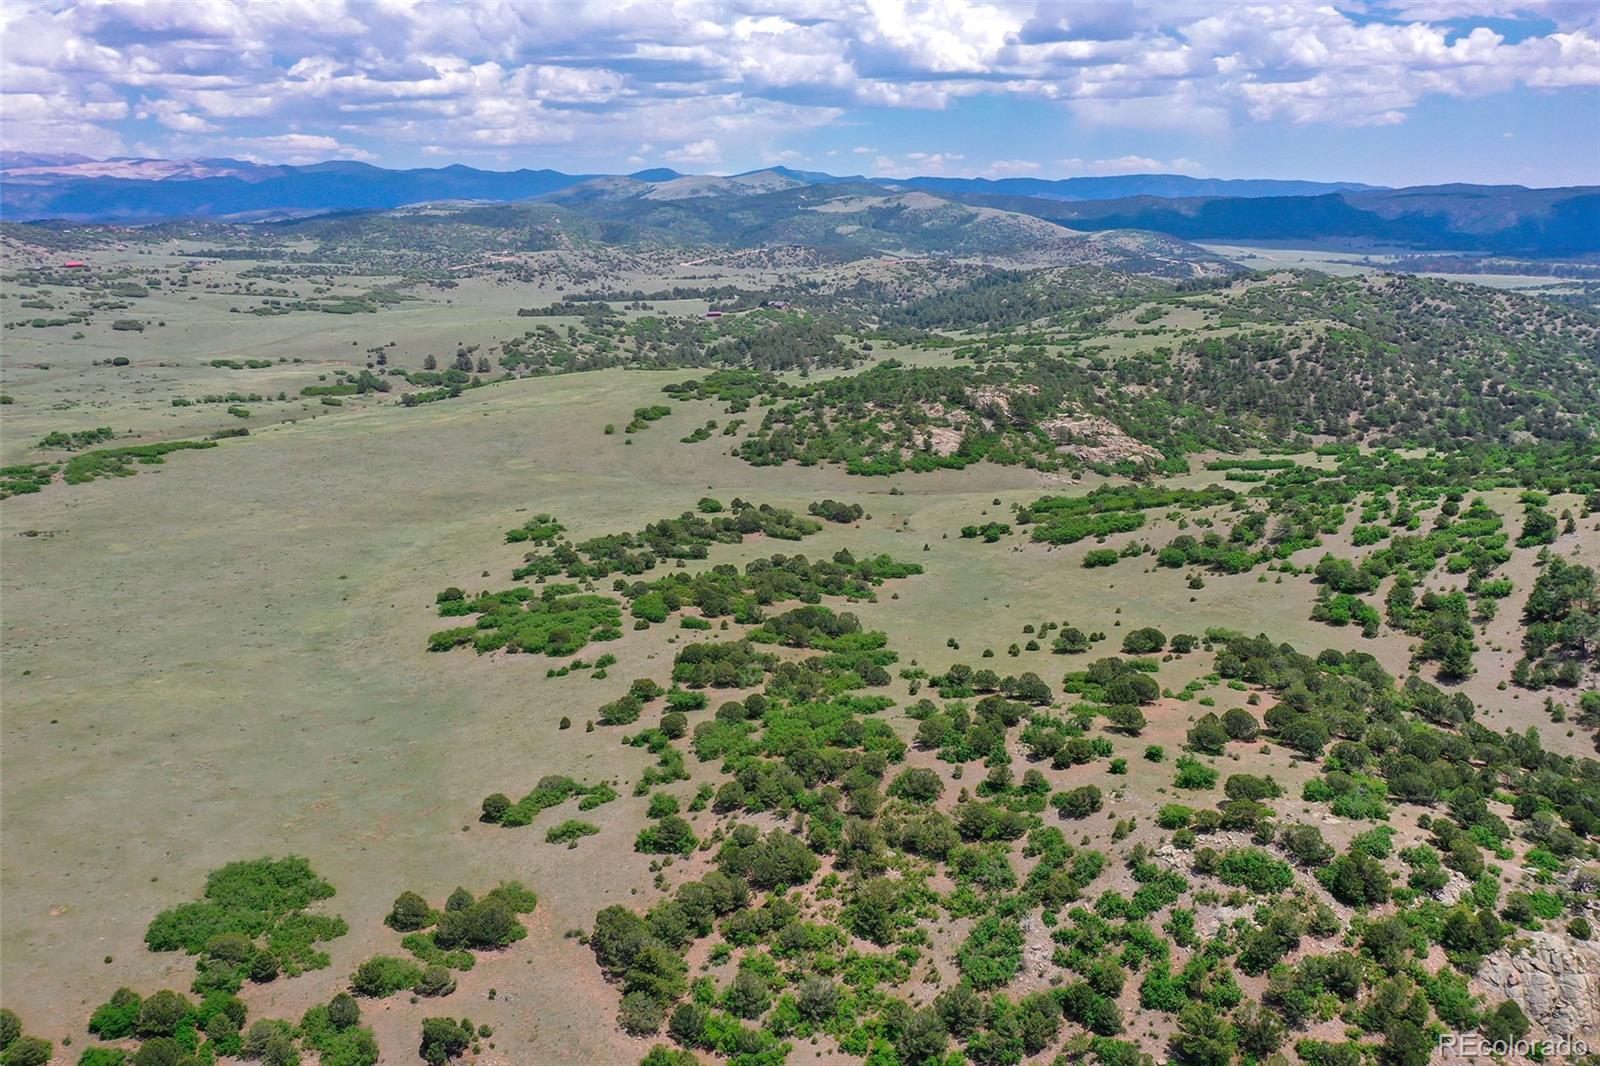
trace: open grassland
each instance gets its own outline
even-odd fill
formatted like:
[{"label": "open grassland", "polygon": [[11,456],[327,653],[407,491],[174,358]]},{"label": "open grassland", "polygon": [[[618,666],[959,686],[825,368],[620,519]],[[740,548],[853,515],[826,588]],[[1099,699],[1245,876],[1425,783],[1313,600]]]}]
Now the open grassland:
[{"label": "open grassland", "polygon": [[[374,353],[382,351],[384,367],[421,369],[430,357],[447,368],[458,351],[497,353],[504,343],[539,325],[569,336],[585,326],[577,314],[518,317],[518,310],[544,307],[566,298],[577,282],[554,265],[534,283],[471,272],[437,285],[390,275],[350,274],[347,266],[330,263],[306,278],[254,277],[251,273],[283,264],[276,259],[208,259],[202,243],[167,244],[152,249],[118,246],[95,250],[85,271],[59,269],[63,256],[34,253],[19,259],[42,279],[38,286],[0,285],[0,320],[7,324],[0,364],[0,395],[6,396],[0,465],[65,457],[62,449],[39,447],[48,434],[108,427],[116,447],[214,434],[340,414],[379,399],[369,394],[336,396],[337,405],[305,390],[323,389],[374,365]],[[707,284],[762,287],[773,282],[776,271],[685,260],[663,262],[656,271],[626,264],[600,280],[621,291]],[[310,309],[266,313],[297,302],[326,303],[393,286],[404,298],[356,313],[331,313]],[[649,310],[621,309],[618,320],[631,323],[646,314],[695,318],[711,303],[702,298],[656,301]],[[890,345],[882,351],[920,364],[949,362],[948,352]],[[102,287],[124,284],[143,288],[142,295],[107,297]]]},{"label": "open grassland", "polygon": [[[1397,261],[1408,260],[1417,254],[1408,249],[1356,242],[1329,241],[1320,246],[1306,247],[1291,241],[1260,245],[1244,243],[1205,241],[1201,246],[1253,270],[1292,269],[1312,269],[1336,275],[1349,275],[1394,269]],[[1525,273],[1496,273],[1491,270],[1463,273],[1442,269],[1420,271],[1431,277],[1511,290],[1541,291],[1562,284],[1565,279],[1554,271],[1546,273],[1531,264]]]}]

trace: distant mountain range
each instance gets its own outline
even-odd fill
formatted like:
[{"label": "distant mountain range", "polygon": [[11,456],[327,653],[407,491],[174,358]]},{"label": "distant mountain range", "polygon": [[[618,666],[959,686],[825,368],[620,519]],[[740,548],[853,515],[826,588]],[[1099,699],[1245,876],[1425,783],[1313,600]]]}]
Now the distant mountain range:
[{"label": "distant mountain range", "polygon": [[1397,189],[1363,189],[1313,195],[1162,197],[1145,195],[1094,201],[1054,202],[1034,197],[964,195],[961,199],[1044,218],[1074,229],[1136,228],[1153,230],[1189,240],[1280,241],[1348,241],[1422,249],[1544,257],[1575,257],[1600,253],[1600,187],[1530,189],[1519,186],[1446,185]]},{"label": "distant mountain range", "polygon": [[0,161],[0,211],[10,222],[54,218],[81,221],[148,221],[193,217],[250,219],[347,210],[380,209],[439,200],[509,201],[530,198],[588,180],[592,175],[570,175],[551,170],[485,171],[459,165],[435,169],[389,170],[358,162],[340,161],[301,166],[260,165],[225,158],[176,161],[137,159],[52,163],[13,154]]},{"label": "distant mountain range", "polygon": [[971,178],[919,177],[904,180],[909,184],[942,194],[1014,196],[1070,201],[1092,201],[1142,196],[1165,198],[1192,197],[1219,197],[1240,198],[1305,196],[1379,188],[1359,183],[1260,179],[1208,179],[1168,174],[1132,174],[1128,175],[1058,179],[1015,178],[995,179]]},{"label": "distant mountain range", "polygon": [[[626,175],[569,174],[553,170],[484,171],[462,165],[395,171],[349,160],[304,166],[266,165],[231,159],[91,159],[81,156],[0,152],[0,212],[8,222],[43,220],[142,222],[195,217],[249,221],[447,201],[511,202],[536,199],[623,222],[655,205],[762,196],[813,186],[851,186],[867,197],[922,192],[969,206],[1034,217],[1074,231],[1142,230],[1192,241],[1345,241],[1431,250],[1537,257],[1570,257],[1600,254],[1600,187],[1533,189],[1516,186],[1449,185],[1392,189],[1353,183],[1211,179],[1155,174],[1060,179],[915,177],[905,179],[840,176],[777,167],[729,177],[685,174],[662,167]],[[700,225],[711,225],[718,211],[696,211]]]}]

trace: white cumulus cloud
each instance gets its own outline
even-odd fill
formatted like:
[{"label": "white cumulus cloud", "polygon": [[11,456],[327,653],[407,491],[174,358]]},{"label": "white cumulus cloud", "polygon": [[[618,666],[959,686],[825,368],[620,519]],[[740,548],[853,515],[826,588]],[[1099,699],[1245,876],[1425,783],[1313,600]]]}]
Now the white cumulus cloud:
[{"label": "white cumulus cloud", "polygon": [[1105,127],[1216,133],[1247,123],[1367,125],[1401,123],[1428,97],[1475,97],[1522,89],[1557,91],[1600,86],[1600,6],[1589,0],[1332,0],[1320,3],[1084,0],[1068,4],[955,0],[796,0],[701,0],[494,4],[343,0],[147,0],[137,3],[13,0],[0,7],[0,86],[6,148],[111,151],[126,143],[214,152],[249,144],[305,156],[323,136],[346,158],[399,150],[494,158],[551,146],[601,162],[626,157],[644,140],[663,147],[657,157],[696,166],[729,158],[778,158],[795,134],[839,122],[863,108],[937,111],[969,98],[1002,96],[1057,103],[1081,121]]}]

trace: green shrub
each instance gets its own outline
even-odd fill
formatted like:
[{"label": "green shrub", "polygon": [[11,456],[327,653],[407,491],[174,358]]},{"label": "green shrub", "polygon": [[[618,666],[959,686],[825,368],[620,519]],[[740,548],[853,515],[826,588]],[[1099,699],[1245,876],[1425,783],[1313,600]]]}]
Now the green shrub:
[{"label": "green shrub", "polygon": [[1024,937],[1020,927],[1015,920],[992,914],[980,920],[957,951],[957,963],[963,978],[980,991],[995,988],[1010,982],[1020,967]]},{"label": "green shrub", "polygon": [[0,1054],[0,1066],[47,1066],[54,1054],[54,1046],[50,1041],[37,1037],[24,1035],[16,1038]]},{"label": "green shrub", "polygon": [[944,782],[936,771],[924,768],[909,768],[900,772],[889,785],[888,792],[890,796],[918,803],[930,803],[938,799],[944,791]]},{"label": "green shrub", "polygon": [[455,991],[458,983],[445,966],[438,964],[430,964],[425,968],[413,987],[417,995],[430,998],[447,995]]},{"label": "green shrub", "polygon": [[1084,785],[1066,792],[1056,794],[1051,801],[1063,818],[1081,819],[1099,811],[1102,806],[1102,796],[1100,788],[1093,785]]},{"label": "green shrub", "polygon": [[1148,654],[1160,651],[1166,646],[1167,639],[1164,633],[1152,626],[1133,630],[1125,634],[1122,644],[1122,652],[1129,654]]},{"label": "green shrub", "polygon": [[170,990],[161,990],[142,1001],[135,1031],[140,1037],[163,1036],[172,1036],[183,1022],[188,1020],[194,1007],[185,996]]},{"label": "green shrub", "polygon": [[420,1044],[418,1054],[430,1066],[440,1066],[449,1060],[460,1056],[472,1045],[475,1034],[469,1026],[450,1018],[426,1018],[422,1023]]},{"label": "green shrub", "polygon": [[348,929],[341,919],[302,914],[311,903],[333,896],[334,888],[314,872],[306,859],[293,856],[279,860],[263,859],[232,863],[208,874],[203,899],[161,912],[149,925],[144,939],[152,951],[183,950],[191,954],[203,953],[216,938],[230,935],[254,941],[265,937],[265,954],[291,973],[327,965],[327,955],[314,949],[314,944],[343,935]]},{"label": "green shrub", "polygon": [[106,1040],[118,1040],[132,1035],[136,1029],[142,1004],[142,998],[130,988],[122,987],[117,990],[106,1003],[95,1010],[88,1023],[88,1030]]},{"label": "green shrub", "polygon": [[675,854],[688,855],[693,852],[698,842],[690,825],[679,816],[669,815],[659,819],[655,824],[640,831],[636,840],[635,850],[646,854]]},{"label": "green shrub", "polygon": [[389,914],[385,919],[385,924],[398,931],[405,932],[421,929],[434,923],[436,916],[427,901],[417,893],[407,891],[401,893],[396,899]]},{"label": "green shrub", "polygon": [[1177,772],[1175,784],[1178,788],[1194,790],[1204,790],[1214,788],[1218,778],[1218,772],[1190,756],[1180,756],[1176,762]]},{"label": "green shrub", "polygon": [[600,833],[598,826],[579,820],[569,819],[550,829],[547,833],[546,843],[565,843],[570,845],[585,837]]},{"label": "green shrub", "polygon": [[1217,866],[1217,874],[1224,884],[1245,887],[1256,893],[1269,894],[1283,891],[1293,884],[1293,871],[1288,865],[1259,848],[1248,847],[1229,850],[1221,858]]},{"label": "green shrub", "polygon": [[1387,900],[1389,894],[1390,876],[1377,859],[1361,851],[1350,851],[1338,857],[1317,872],[1317,878],[1336,899],[1350,906],[1361,907],[1378,905]]},{"label": "green shrub", "polygon": [[415,985],[422,976],[422,968],[408,960],[380,955],[371,958],[360,964],[351,979],[351,990],[357,995],[373,998],[382,998]]}]

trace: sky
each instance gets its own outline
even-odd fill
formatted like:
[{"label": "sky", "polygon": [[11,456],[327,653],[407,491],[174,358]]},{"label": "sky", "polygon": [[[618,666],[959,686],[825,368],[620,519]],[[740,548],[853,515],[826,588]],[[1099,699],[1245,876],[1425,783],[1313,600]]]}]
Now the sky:
[{"label": "sky", "polygon": [[1304,3],[1142,2],[994,3],[954,0],[458,3],[318,0],[76,3],[0,1],[0,144],[7,150],[175,158],[221,156],[285,164],[349,158],[386,166],[548,167],[578,173],[615,173],[662,165],[688,172],[734,173],[778,164],[839,174],[1060,177],[1149,172],[1420,184],[1456,181],[1537,185],[1600,184],[1600,3],[1595,0],[1330,0]]}]

